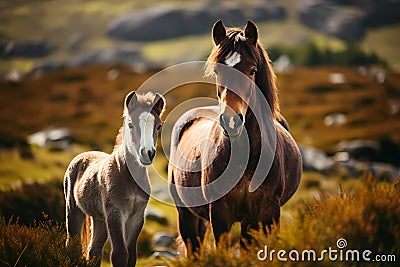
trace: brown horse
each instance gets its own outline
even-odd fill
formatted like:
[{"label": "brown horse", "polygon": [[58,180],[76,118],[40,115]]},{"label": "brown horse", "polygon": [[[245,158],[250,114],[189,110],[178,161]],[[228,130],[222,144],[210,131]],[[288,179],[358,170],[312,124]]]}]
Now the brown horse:
[{"label": "brown horse", "polygon": [[[65,174],[64,181],[64,190],[66,206],[67,246],[71,236],[78,235],[83,231],[91,237],[88,247],[83,250],[88,252],[88,257],[97,257],[97,266],[100,266],[103,247],[108,237],[111,243],[111,262],[113,266],[135,266],[137,255],[136,249],[138,236],[143,226],[144,220],[144,211],[148,203],[150,187],[149,177],[145,165],[151,164],[155,156],[158,131],[161,126],[160,117],[166,103],[161,95],[149,93],[143,96],[132,92],[125,97],[124,114],[124,123],[117,138],[117,145],[112,154],[95,151],[81,153],[72,160]],[[85,218],[90,217],[90,227],[84,226]]]},{"label": "brown horse", "polygon": [[297,189],[302,175],[302,166],[301,157],[297,144],[289,133],[287,123],[280,113],[275,78],[268,56],[258,40],[258,28],[249,20],[244,30],[233,28],[226,29],[220,20],[213,25],[212,34],[215,46],[209,57],[206,67],[206,74],[216,76],[219,106],[204,107],[193,109],[184,114],[175,124],[172,135],[169,173],[170,191],[179,212],[178,224],[179,232],[187,248],[191,247],[193,252],[197,250],[204,235],[206,226],[210,221],[217,245],[221,236],[229,232],[234,222],[241,222],[241,245],[251,241],[250,230],[258,229],[260,225],[265,229],[275,223],[279,223],[280,207],[287,202]]}]

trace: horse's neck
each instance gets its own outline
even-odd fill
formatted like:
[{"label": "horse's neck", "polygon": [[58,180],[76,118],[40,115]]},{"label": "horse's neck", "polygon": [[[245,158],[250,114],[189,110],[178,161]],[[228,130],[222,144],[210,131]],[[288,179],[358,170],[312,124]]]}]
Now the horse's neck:
[{"label": "horse's neck", "polygon": [[[126,175],[130,175],[131,177],[136,176],[147,176],[147,171],[145,167],[143,165],[139,164],[138,160],[135,156],[128,152],[128,150],[121,145],[119,148],[114,151],[118,167],[122,173]],[[134,178],[137,179],[137,177]]]},{"label": "horse's neck", "polygon": [[261,141],[261,128],[259,122],[258,122],[256,117],[252,111],[249,111],[248,116],[246,116],[246,120],[245,125],[246,130],[249,137],[250,146],[253,148],[259,146]]}]

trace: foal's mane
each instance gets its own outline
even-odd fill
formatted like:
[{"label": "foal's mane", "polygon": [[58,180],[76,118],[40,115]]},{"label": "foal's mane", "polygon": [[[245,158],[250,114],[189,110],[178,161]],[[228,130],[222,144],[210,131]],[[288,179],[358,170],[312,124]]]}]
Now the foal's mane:
[{"label": "foal's mane", "polygon": [[[146,110],[150,111],[152,108],[156,99],[156,95],[151,92],[149,92],[145,94],[144,95],[135,93],[137,97],[137,101],[136,105],[142,106],[144,110]],[[118,149],[121,146],[123,138],[123,133],[124,125],[122,125],[119,129],[118,133],[116,137],[115,144],[113,150],[114,151]],[[127,116],[127,112],[128,112],[127,108],[124,103],[123,117],[122,115],[123,120]],[[161,116],[164,110],[163,110],[160,115],[161,118]]]},{"label": "foal's mane", "polygon": [[214,47],[208,58],[205,68],[205,74],[208,76],[212,76],[214,72],[215,63],[219,63],[223,62],[228,54],[234,51],[244,50],[254,58],[255,58],[257,66],[257,71],[255,81],[256,84],[266,99],[270,106],[271,111],[275,119],[279,116],[280,109],[276,83],[276,76],[272,68],[269,57],[262,45],[258,40],[255,46],[246,41],[242,41],[244,33],[240,28],[227,28],[227,37],[219,45]]}]

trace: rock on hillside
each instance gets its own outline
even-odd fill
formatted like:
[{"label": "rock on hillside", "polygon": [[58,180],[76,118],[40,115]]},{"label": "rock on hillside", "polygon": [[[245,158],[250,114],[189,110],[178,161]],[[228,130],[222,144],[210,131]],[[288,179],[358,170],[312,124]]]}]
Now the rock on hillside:
[{"label": "rock on hillside", "polygon": [[3,51],[0,54],[6,58],[13,57],[23,57],[34,58],[43,57],[47,55],[52,52],[54,48],[49,45],[47,41],[43,40],[36,41],[24,40],[14,40],[9,42],[5,45],[0,45],[0,49]]},{"label": "rock on hillside", "polygon": [[400,11],[400,0],[327,0],[330,2],[334,3],[334,4],[351,6],[352,5],[357,7],[364,11],[366,15],[366,21],[365,19],[366,26],[377,26],[390,24],[395,23],[400,23],[400,17],[399,15]]},{"label": "rock on hillside", "polygon": [[223,4],[213,3],[213,6],[201,5],[189,8],[181,7],[167,6],[167,5],[138,10],[121,15],[112,20],[108,25],[107,34],[110,37],[124,40],[147,41],[171,38],[191,34],[196,34],[208,32],[215,21],[221,19],[228,25],[233,25],[244,24],[247,18],[256,21],[262,21],[282,19],[286,16],[284,8],[280,5],[274,2],[255,2],[240,5],[225,3]]},{"label": "rock on hillside", "polygon": [[365,18],[365,13],[360,9],[354,7],[342,6],[337,6],[330,2],[322,0],[308,0],[299,2],[298,1],[297,8],[298,15],[300,22],[308,26],[344,40],[351,41],[359,40],[364,36],[365,30],[364,24]]},{"label": "rock on hillside", "polygon": [[400,0],[305,0],[296,2],[296,8],[298,17],[301,23],[307,26],[321,31],[347,41],[355,41],[361,39],[364,35],[367,27],[383,25],[400,22],[400,16],[398,15],[400,11]]}]

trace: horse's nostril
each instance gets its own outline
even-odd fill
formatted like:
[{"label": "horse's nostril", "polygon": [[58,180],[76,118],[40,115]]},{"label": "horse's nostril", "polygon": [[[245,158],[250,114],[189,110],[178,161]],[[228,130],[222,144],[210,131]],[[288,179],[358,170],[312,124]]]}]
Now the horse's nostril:
[{"label": "horse's nostril", "polygon": [[146,156],[146,151],[143,147],[140,151],[140,154],[142,158],[145,158]]},{"label": "horse's nostril", "polygon": [[226,116],[222,114],[220,116],[220,123],[222,126],[226,125]]},{"label": "horse's nostril", "polygon": [[156,151],[154,149],[152,149],[148,151],[148,156],[151,162],[154,158],[156,153]]},{"label": "horse's nostril", "polygon": [[242,114],[238,114],[238,116],[241,122],[243,122],[243,115]]},{"label": "horse's nostril", "polygon": [[156,150],[155,149],[151,149],[147,150],[144,148],[143,147],[140,151],[140,154],[143,159],[147,159],[146,158],[150,160],[151,162],[154,158],[156,153]]}]

